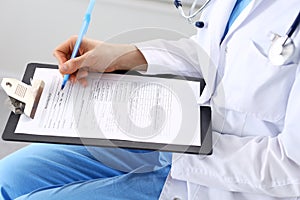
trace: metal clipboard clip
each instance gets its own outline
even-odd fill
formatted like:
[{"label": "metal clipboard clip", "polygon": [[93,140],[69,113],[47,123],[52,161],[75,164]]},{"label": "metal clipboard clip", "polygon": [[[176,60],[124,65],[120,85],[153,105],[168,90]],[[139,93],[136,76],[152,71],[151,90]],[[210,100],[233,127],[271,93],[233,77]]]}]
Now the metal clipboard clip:
[{"label": "metal clipboard clip", "polygon": [[45,85],[44,81],[40,80],[35,80],[31,79],[31,85],[28,85],[22,82],[12,78],[3,78],[1,85],[2,87],[9,97],[10,101],[10,109],[16,114],[24,114],[29,117],[33,119],[35,115],[37,107]]}]

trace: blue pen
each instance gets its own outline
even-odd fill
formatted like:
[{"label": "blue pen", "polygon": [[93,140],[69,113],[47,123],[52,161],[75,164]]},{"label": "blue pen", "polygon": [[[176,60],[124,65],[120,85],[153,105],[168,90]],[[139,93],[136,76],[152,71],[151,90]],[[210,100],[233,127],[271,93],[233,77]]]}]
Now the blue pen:
[{"label": "blue pen", "polygon": [[[84,17],[83,23],[79,34],[76,42],[70,59],[75,58],[77,54],[81,43],[83,38],[86,33],[90,22],[91,16],[92,11],[95,3],[95,0],[90,0],[88,8]],[[70,74],[65,74],[63,80],[61,88],[62,91],[64,88],[70,76]]]}]

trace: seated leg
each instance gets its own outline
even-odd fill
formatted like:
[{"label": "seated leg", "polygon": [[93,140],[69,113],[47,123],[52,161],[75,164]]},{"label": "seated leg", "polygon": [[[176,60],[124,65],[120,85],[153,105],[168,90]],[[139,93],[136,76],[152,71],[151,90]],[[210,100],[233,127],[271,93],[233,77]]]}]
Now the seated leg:
[{"label": "seated leg", "polygon": [[132,171],[139,173],[144,173],[154,171],[168,165],[170,160],[170,154],[154,152],[153,153],[145,152],[132,152],[127,150],[121,149],[65,145],[43,144],[32,144],[8,156],[0,161],[0,199],[13,199],[31,192],[37,190],[62,187],[69,184],[111,177],[116,177]]}]

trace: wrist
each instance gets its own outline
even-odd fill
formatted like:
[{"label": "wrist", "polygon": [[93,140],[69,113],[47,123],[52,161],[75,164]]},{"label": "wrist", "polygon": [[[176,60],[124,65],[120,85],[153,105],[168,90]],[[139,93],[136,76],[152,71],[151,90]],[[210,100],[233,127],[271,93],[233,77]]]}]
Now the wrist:
[{"label": "wrist", "polygon": [[119,57],[118,58],[114,64],[114,68],[117,70],[133,70],[146,71],[147,69],[147,62],[143,55],[140,51],[135,45],[129,44],[125,44],[123,45],[118,45],[117,47],[120,51]]}]

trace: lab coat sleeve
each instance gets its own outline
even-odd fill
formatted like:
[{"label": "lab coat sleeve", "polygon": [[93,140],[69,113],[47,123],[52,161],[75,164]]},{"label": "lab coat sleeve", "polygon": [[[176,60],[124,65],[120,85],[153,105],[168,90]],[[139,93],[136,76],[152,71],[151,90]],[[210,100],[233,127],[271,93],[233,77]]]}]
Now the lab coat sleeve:
[{"label": "lab coat sleeve", "polygon": [[[198,44],[191,38],[183,38],[177,41],[169,41],[160,39],[143,42],[134,44],[143,54],[148,64],[147,74],[173,74],[185,76],[202,77],[202,74],[199,65],[202,55],[205,54]],[[199,51],[195,50],[199,49]]]},{"label": "lab coat sleeve", "polygon": [[294,83],[289,96],[286,113],[285,122],[283,130],[279,135],[274,137],[262,136],[257,136],[241,137],[233,135],[229,135],[213,132],[213,142],[214,140],[213,153],[211,156],[175,155],[173,159],[176,164],[173,164],[171,174],[172,178],[183,180],[209,187],[230,191],[266,194],[275,197],[293,197],[300,196],[300,105],[299,101],[300,97],[300,65],[298,65]]}]

